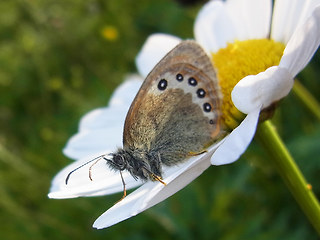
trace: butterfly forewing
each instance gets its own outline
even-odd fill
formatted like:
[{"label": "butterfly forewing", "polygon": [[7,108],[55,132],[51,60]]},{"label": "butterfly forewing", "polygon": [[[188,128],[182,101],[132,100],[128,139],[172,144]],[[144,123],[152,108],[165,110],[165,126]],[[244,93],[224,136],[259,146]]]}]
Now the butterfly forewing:
[{"label": "butterfly forewing", "polygon": [[125,123],[123,140],[124,148],[128,148],[135,151],[140,151],[160,158],[165,165],[170,165],[175,164],[185,159],[190,155],[200,153],[219,138],[222,134],[221,125],[221,98],[216,76],[210,59],[201,47],[193,41],[183,41],[163,58],[148,75],[141,87],[128,112]]}]

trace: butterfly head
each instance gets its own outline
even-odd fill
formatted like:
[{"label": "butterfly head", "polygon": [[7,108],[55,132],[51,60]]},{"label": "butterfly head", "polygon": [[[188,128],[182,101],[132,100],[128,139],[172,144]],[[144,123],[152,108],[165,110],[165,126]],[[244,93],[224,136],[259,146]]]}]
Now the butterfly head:
[{"label": "butterfly head", "polygon": [[119,149],[117,152],[112,154],[112,158],[110,159],[106,159],[109,166],[113,169],[121,171],[126,170],[128,170],[132,176],[136,179],[139,177],[141,177],[138,173],[137,162],[141,162],[139,161],[127,151],[122,149]]},{"label": "butterfly head", "polygon": [[128,149],[119,149],[117,152],[112,154],[112,158],[110,159],[104,158],[108,162],[107,163],[112,169],[121,171],[126,170],[137,180],[137,179],[146,180],[150,179],[151,180],[158,180],[154,178],[156,177],[154,176],[160,175],[160,168],[159,170],[153,166],[154,167],[151,166],[149,162],[150,162],[148,155],[148,154],[138,151],[132,151]]},{"label": "butterfly head", "polygon": [[110,166],[112,168],[121,171],[125,170],[127,167],[128,163],[126,159],[129,157],[127,156],[126,156],[125,152],[120,152],[112,154],[112,159],[109,159],[105,158],[105,159]]}]

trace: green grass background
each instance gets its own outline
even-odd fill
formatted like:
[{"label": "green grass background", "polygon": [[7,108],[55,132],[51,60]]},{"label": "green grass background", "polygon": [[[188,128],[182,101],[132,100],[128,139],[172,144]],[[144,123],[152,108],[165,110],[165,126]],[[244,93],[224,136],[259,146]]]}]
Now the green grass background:
[{"label": "green grass background", "polygon": [[[193,37],[193,21],[202,3],[185,6],[174,1],[164,0],[153,1],[107,0],[12,0],[0,2],[0,204],[0,239],[196,239],[318,239],[317,235],[276,172],[268,156],[254,141],[239,161],[230,165],[210,168],[196,180],[174,196],[145,212],[135,217],[104,230],[94,230],[91,226],[95,219],[118,200],[122,193],[109,196],[60,200],[47,199],[51,178],[62,168],[71,162],[61,152],[68,138],[76,132],[79,118],[91,109],[106,105],[111,93],[123,80],[125,75],[136,71],[134,59],[148,35],[158,32],[170,33],[185,38]],[[302,105],[291,92],[281,103],[274,118],[280,133],[316,194],[320,195],[320,123]],[[317,53],[310,64],[299,76],[303,83],[319,101],[320,54]],[[117,29],[119,37],[112,42],[102,36],[101,30],[109,25]]]}]

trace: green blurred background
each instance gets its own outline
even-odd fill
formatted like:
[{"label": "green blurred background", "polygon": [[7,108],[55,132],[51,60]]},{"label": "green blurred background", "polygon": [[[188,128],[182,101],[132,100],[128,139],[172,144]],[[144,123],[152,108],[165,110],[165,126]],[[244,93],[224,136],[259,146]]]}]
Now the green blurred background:
[{"label": "green blurred background", "polygon": [[[127,0],[11,0],[0,2],[0,167],[0,239],[196,239],[317,239],[317,235],[276,172],[264,151],[254,141],[240,160],[230,165],[210,168],[190,185],[172,197],[138,216],[104,230],[94,230],[91,226],[95,219],[118,200],[122,193],[109,196],[60,200],[47,199],[47,195],[52,177],[71,161],[61,154],[67,139],[76,132],[79,118],[91,109],[106,105],[112,92],[123,80],[127,73],[136,72],[134,61],[136,55],[148,35],[157,32],[168,33],[190,39],[193,35],[193,21],[203,1],[189,5],[167,0],[150,1],[146,0],[133,1]],[[319,176],[320,172],[320,123],[302,105],[292,92],[281,104],[274,118],[280,133],[316,194],[320,194]],[[304,85],[320,100],[319,77],[320,55],[318,52],[310,64],[299,76]]]}]

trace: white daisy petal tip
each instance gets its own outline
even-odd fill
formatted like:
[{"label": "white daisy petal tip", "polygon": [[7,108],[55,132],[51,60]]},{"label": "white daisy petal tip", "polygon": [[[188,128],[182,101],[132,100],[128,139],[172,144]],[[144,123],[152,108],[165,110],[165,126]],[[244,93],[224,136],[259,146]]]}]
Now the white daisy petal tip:
[{"label": "white daisy petal tip", "polygon": [[138,54],[136,58],[136,65],[139,73],[144,77],[146,77],[149,73],[160,60],[181,41],[181,39],[177,37],[170,35],[166,34],[162,34],[158,33],[160,34],[154,34],[148,37],[142,48]]},{"label": "white daisy petal tip", "polygon": [[214,150],[217,148],[218,144],[211,147],[207,153],[197,156],[191,158],[186,162],[174,167],[164,168],[164,176],[163,181],[167,184],[165,185],[159,182],[148,182],[146,183],[109,209],[104,213],[94,222],[93,227],[99,229],[106,228],[125,220],[146,210],[164,200],[183,188],[206,170],[210,165],[210,158]]},{"label": "white daisy petal tip", "polygon": [[292,88],[294,83],[292,75],[287,71],[287,69],[276,66],[274,66],[267,69],[267,70],[256,75],[250,75],[240,80],[234,88],[231,94],[234,105],[242,112],[247,114],[254,111],[259,108],[265,108],[269,106],[274,102],[282,98],[288,94]]}]

